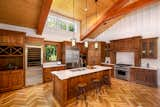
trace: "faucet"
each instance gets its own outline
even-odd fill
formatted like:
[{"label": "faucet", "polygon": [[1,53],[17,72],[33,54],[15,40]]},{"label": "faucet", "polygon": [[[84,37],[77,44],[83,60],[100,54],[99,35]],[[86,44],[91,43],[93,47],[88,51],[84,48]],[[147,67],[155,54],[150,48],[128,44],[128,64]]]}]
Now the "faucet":
[{"label": "faucet", "polygon": [[147,68],[151,67],[150,66],[148,62],[147,64]]}]

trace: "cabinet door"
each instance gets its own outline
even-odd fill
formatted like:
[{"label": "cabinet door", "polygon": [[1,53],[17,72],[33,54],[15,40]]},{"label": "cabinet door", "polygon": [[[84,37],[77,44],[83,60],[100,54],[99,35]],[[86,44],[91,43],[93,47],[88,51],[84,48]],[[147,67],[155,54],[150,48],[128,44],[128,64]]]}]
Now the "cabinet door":
[{"label": "cabinet door", "polygon": [[135,81],[136,83],[145,84],[145,72],[147,72],[143,69],[138,69],[140,70],[137,69],[136,73],[135,71]]},{"label": "cabinet door", "polygon": [[24,40],[23,36],[19,35],[15,35],[17,36],[16,38],[14,34],[13,36],[10,36],[10,40],[8,41],[10,41],[10,45],[15,46],[23,46],[24,42],[23,44]]},{"label": "cabinet door", "polygon": [[7,46],[9,42],[9,37],[5,35],[0,35],[0,45],[3,46]]},{"label": "cabinet door", "polygon": [[148,53],[147,55],[148,52],[147,49],[148,51],[147,46],[148,48],[148,40],[144,39],[146,40],[142,40],[142,58],[147,58],[148,57]]},{"label": "cabinet door", "polygon": [[11,90],[14,89],[22,88],[24,85],[24,71],[22,70],[18,70],[14,71],[11,71],[10,76],[9,74],[10,82],[10,86]]},{"label": "cabinet door", "polygon": [[50,68],[46,68],[44,69],[43,70],[43,80],[44,82],[48,82],[52,80],[51,70],[52,71],[56,71]]},{"label": "cabinet door", "polygon": [[148,53],[149,58],[157,58],[157,38],[152,38],[154,39],[149,39],[148,44],[149,44]]},{"label": "cabinet door", "polygon": [[146,85],[153,86],[155,86],[156,88],[157,84],[157,74],[155,73],[158,73],[154,70],[146,70],[146,75],[145,79]]},{"label": "cabinet door", "polygon": [[7,71],[3,71],[5,72],[1,71],[0,74],[0,92],[3,91],[5,91],[9,89],[9,72]]}]

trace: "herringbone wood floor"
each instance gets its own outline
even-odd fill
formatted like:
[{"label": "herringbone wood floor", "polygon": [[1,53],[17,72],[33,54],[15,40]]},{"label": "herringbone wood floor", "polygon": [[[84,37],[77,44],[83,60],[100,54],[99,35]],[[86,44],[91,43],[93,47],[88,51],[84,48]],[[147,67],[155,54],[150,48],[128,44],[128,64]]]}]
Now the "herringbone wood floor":
[{"label": "herringbone wood floor", "polygon": [[[95,92],[93,91],[89,92],[87,96],[87,103],[88,107],[160,107],[160,89],[156,88],[153,88],[128,82],[122,80],[112,79],[112,84],[111,88],[107,87],[103,87],[102,92],[101,90],[101,95],[95,96]],[[52,98],[52,83],[48,83],[44,84],[23,89],[5,93],[0,94],[0,107],[59,107],[58,103],[55,100],[53,96]],[[73,102],[68,105],[68,107],[85,107],[86,103],[85,102],[80,100],[76,106],[76,101]]]}]

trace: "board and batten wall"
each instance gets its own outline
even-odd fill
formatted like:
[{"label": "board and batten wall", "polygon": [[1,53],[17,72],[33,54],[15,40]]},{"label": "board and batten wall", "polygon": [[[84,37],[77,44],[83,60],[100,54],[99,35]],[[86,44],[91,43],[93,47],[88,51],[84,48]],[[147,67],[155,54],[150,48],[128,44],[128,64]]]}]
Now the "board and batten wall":
[{"label": "board and batten wall", "polygon": [[159,37],[158,42],[158,59],[142,59],[141,65],[145,67],[148,62],[152,67],[158,67],[159,70],[158,75],[158,84],[160,87],[160,3],[159,3],[145,7],[142,9],[136,11],[128,15],[120,20],[120,21],[113,25],[113,26],[102,33],[96,38],[96,40],[109,42],[111,40],[125,38],[136,36],[142,36],[143,38],[154,37]]}]

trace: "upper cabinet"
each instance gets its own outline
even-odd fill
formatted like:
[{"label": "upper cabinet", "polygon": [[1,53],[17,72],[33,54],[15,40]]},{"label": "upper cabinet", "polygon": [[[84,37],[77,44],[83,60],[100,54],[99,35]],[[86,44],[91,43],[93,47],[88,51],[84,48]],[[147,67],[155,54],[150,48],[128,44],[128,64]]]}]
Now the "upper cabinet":
[{"label": "upper cabinet", "polygon": [[106,43],[104,42],[97,42],[97,45],[99,47],[95,48],[95,44],[96,42],[89,42],[88,53],[87,59],[88,65],[98,65],[105,61],[106,54],[105,49]]},{"label": "upper cabinet", "polygon": [[110,57],[110,43],[107,43],[105,47],[106,57]]},{"label": "upper cabinet", "polygon": [[0,30],[0,46],[23,46],[24,44],[24,40],[25,38],[24,37],[25,33],[21,32],[17,32],[4,30]]},{"label": "upper cabinet", "polygon": [[157,58],[157,52],[158,38],[150,38],[146,39],[143,39],[142,42],[142,58],[154,58],[152,59]]},{"label": "upper cabinet", "polygon": [[139,36],[135,37],[122,39],[114,40],[111,41],[111,50],[114,51],[137,51],[141,48],[138,47],[140,47],[141,37]]}]

